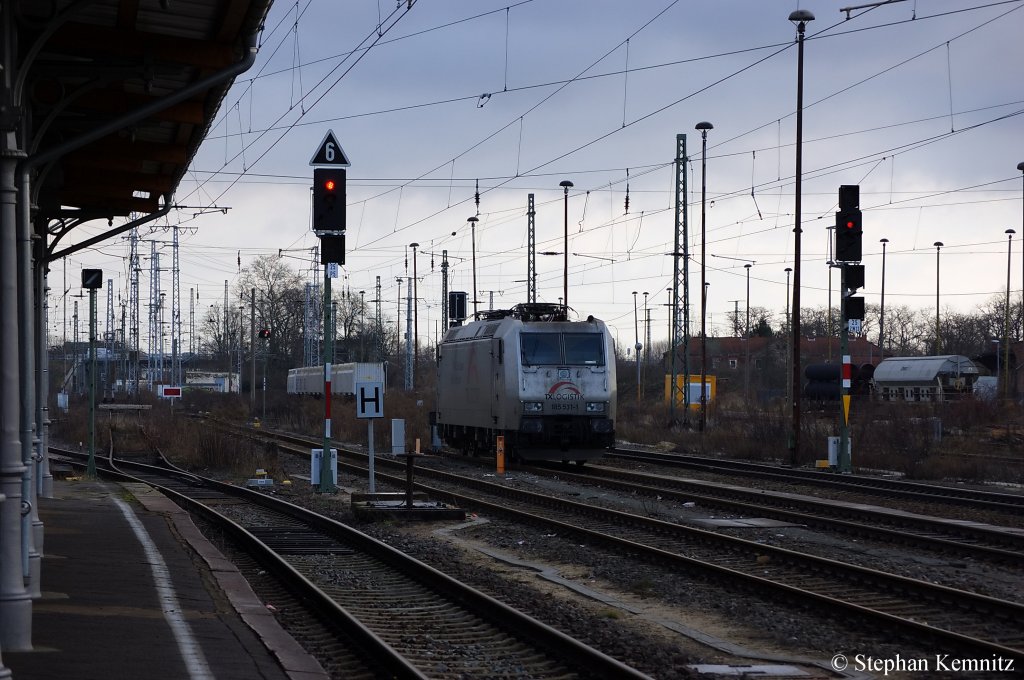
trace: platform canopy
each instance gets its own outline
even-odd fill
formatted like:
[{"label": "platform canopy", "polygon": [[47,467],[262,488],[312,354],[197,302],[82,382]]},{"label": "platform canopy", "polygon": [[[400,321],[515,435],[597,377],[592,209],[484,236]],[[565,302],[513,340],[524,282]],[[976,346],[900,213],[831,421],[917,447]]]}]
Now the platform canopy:
[{"label": "platform canopy", "polygon": [[273,0],[15,0],[2,10],[13,49],[15,69],[7,99],[21,105],[4,113],[25,132],[23,141],[34,204],[58,241],[63,230],[86,221],[152,213],[172,196],[210,126],[235,76],[233,66],[243,73],[255,55],[256,37]]}]

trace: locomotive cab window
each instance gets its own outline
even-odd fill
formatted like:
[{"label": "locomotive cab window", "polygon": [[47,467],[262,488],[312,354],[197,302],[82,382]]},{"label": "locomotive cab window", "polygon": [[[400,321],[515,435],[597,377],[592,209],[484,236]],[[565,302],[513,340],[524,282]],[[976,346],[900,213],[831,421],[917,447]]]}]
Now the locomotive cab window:
[{"label": "locomotive cab window", "polygon": [[524,366],[547,365],[555,365],[561,363],[561,353],[559,333],[522,333],[520,337],[521,341],[521,353]]},{"label": "locomotive cab window", "polygon": [[571,365],[581,365],[600,366],[604,365],[603,346],[603,336],[596,333],[563,333],[565,363]]}]

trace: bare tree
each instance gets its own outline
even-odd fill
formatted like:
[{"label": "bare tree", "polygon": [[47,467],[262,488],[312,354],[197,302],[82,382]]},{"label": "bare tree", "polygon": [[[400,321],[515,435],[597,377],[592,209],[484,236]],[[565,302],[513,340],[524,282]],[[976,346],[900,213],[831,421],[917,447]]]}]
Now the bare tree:
[{"label": "bare tree", "polygon": [[884,348],[886,356],[908,356],[923,355],[933,346],[934,336],[934,326],[926,317],[924,313],[904,305],[893,305],[886,308]]},{"label": "bare tree", "polygon": [[810,308],[802,308],[800,313],[801,333],[807,337],[827,337],[831,335],[836,335],[836,330],[839,323],[839,314],[837,309],[832,309],[831,328],[832,332],[830,332],[829,320],[829,310],[827,306],[821,306]]},{"label": "bare tree", "polygon": [[304,289],[302,277],[277,256],[267,255],[259,257],[242,269],[237,285],[239,297],[248,302],[253,288],[256,292],[256,324],[258,329],[266,329],[270,331],[268,351],[275,359],[273,363],[280,366],[299,366],[302,360],[302,344]]}]

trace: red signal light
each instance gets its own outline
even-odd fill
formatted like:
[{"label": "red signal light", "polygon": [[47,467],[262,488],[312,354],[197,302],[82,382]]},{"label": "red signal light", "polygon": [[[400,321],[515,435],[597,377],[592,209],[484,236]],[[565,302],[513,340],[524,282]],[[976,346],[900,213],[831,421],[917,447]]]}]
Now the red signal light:
[{"label": "red signal light", "polygon": [[845,224],[845,225],[847,229],[851,229],[855,228],[856,224],[853,220],[847,220]]},{"label": "red signal light", "polygon": [[334,179],[327,179],[324,185],[325,189],[332,192],[335,190],[336,185]]}]

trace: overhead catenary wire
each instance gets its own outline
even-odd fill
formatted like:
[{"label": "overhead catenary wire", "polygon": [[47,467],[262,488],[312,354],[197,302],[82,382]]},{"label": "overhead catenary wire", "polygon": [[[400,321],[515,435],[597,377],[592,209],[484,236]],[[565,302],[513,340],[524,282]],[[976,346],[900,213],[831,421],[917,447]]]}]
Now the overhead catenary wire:
[{"label": "overhead catenary wire", "polygon": [[[449,191],[451,188],[454,183],[454,158],[451,162],[452,164],[451,171],[449,174]],[[541,173],[535,173],[531,174],[527,173],[520,174],[517,159],[516,176],[541,176]],[[395,232],[400,228],[405,228],[405,226],[400,224],[397,218],[397,214],[396,212]],[[778,184],[774,185],[774,188],[778,188],[781,192],[782,187],[781,176],[781,168],[779,174],[780,176]],[[899,190],[893,190],[899,187],[894,188],[890,182],[890,193],[895,193],[898,197],[900,194]],[[756,197],[754,197],[755,205],[757,209],[758,217],[759,220],[763,219],[760,209],[756,205]],[[520,137],[522,134],[522,126],[524,118],[525,117],[521,116],[517,119],[520,123]],[[877,164],[878,161],[873,158],[869,159],[865,158],[865,162]],[[885,158],[890,158],[894,160],[896,155],[894,152],[888,154]],[[718,196],[718,200],[723,201],[728,199],[728,195]],[[365,210],[368,201],[365,198],[362,202],[363,209]],[[900,199],[905,202],[913,202],[915,198]],[[754,188],[753,181],[750,190],[752,197],[754,196]],[[500,187],[493,187],[486,190],[488,191],[496,190]],[[765,187],[765,190],[773,188],[771,185]],[[412,218],[406,217],[407,220],[415,219],[415,214]],[[449,198],[449,207],[451,207],[451,200]],[[949,190],[955,193],[957,190]],[[588,224],[588,232],[591,228]],[[583,205],[585,210],[586,201]],[[586,169],[580,171],[585,173]],[[522,148],[520,143],[520,153]],[[760,184],[758,190],[761,191]],[[401,188],[400,190],[399,196],[401,196]],[[363,244],[364,249],[367,244]],[[550,173],[553,174],[562,174],[560,173]],[[610,187],[613,183],[609,183]],[[506,17],[507,15],[507,8],[506,10]],[[507,85],[507,78],[506,80],[506,87]]]}]

